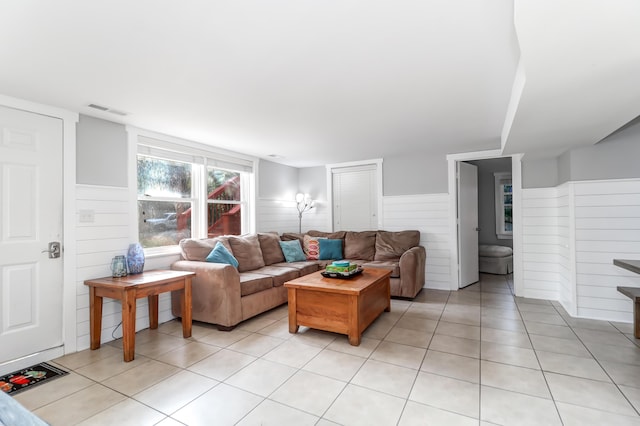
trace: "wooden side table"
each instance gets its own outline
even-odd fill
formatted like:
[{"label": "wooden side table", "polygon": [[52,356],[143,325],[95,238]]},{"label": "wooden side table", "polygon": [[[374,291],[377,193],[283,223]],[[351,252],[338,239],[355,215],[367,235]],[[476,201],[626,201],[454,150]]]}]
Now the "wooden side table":
[{"label": "wooden side table", "polygon": [[86,280],[84,284],[90,287],[90,348],[94,350],[100,348],[101,334],[103,297],[111,298],[120,300],[122,304],[122,317],[124,361],[128,362],[134,360],[136,305],[136,298],[148,297],[150,328],[155,330],[158,326],[158,295],[163,292],[174,291],[181,291],[183,338],[191,337],[192,329],[192,315],[191,282],[194,272],[165,270],[151,270],[139,274],[118,278],[107,277],[98,279]]}]

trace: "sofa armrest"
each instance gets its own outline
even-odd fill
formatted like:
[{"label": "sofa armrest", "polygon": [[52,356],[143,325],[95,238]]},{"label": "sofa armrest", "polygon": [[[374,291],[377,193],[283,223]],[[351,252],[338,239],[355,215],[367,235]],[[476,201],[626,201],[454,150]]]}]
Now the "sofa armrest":
[{"label": "sofa armrest", "polygon": [[[174,262],[170,268],[174,270],[189,271],[197,273],[192,280],[192,314],[194,320],[216,324],[228,327],[238,324],[242,319],[241,293],[239,272],[233,266],[224,264],[207,262],[181,260]],[[172,313],[176,316],[182,316],[181,307],[179,300],[179,296],[175,291],[172,297]]]},{"label": "sofa armrest", "polygon": [[400,258],[399,262],[400,276],[400,296],[414,298],[423,287],[425,283],[425,274],[426,252],[425,248],[422,246],[416,246],[404,252]]}]

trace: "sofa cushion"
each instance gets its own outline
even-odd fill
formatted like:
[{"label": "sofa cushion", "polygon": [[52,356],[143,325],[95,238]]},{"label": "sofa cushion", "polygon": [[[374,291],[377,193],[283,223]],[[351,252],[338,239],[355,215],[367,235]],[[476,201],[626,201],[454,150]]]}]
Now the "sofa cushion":
[{"label": "sofa cushion", "polygon": [[419,245],[420,239],[420,232],[418,231],[409,230],[409,231],[390,232],[388,231],[378,231],[377,234],[375,244],[375,255],[374,260],[396,260],[400,258],[402,254],[411,248]]},{"label": "sofa cushion", "polygon": [[323,237],[315,237],[308,235],[304,235],[303,240],[303,250],[305,254],[307,260],[318,260],[320,253],[320,246],[319,241],[327,238]]},{"label": "sofa cushion", "polygon": [[284,262],[285,260],[282,250],[279,243],[281,238],[277,234],[273,233],[258,233],[258,237],[265,265],[270,265],[274,263]]},{"label": "sofa cushion", "polygon": [[319,242],[319,260],[338,260],[343,258],[342,247],[342,239],[321,239]]},{"label": "sofa cushion", "polygon": [[229,236],[221,236],[216,238],[196,239],[192,239],[190,238],[184,239],[179,242],[179,246],[181,253],[183,259],[193,261],[206,261],[206,258],[215,247],[217,242],[221,242],[229,251],[232,251],[229,242]]},{"label": "sofa cushion", "polygon": [[286,282],[297,278],[301,275],[298,270],[294,268],[277,266],[266,266],[255,271],[255,273],[271,276],[273,280],[273,287],[277,287],[281,286]]},{"label": "sofa cushion", "polygon": [[238,271],[242,272],[254,270],[265,266],[265,264],[257,235],[249,235],[240,237],[236,236],[230,237],[229,242],[231,246],[233,255],[238,261]]},{"label": "sofa cushion", "polygon": [[315,230],[311,230],[307,232],[308,235],[318,237],[323,237],[331,239],[339,239],[344,240],[346,232],[345,231],[327,232],[319,231]]},{"label": "sofa cushion", "polygon": [[377,231],[366,231],[356,232],[348,231],[345,236],[344,249],[344,257],[350,259],[374,260],[376,236]]},{"label": "sofa cushion", "polygon": [[391,271],[391,278],[400,278],[400,269],[398,261],[371,261],[362,264],[362,268],[372,268],[385,269]]},{"label": "sofa cushion", "polygon": [[241,296],[245,296],[269,289],[273,287],[273,281],[272,277],[267,275],[259,274],[252,272],[243,272],[239,274],[240,280],[240,284]]},{"label": "sofa cushion", "polygon": [[298,240],[300,243],[302,247],[303,244],[304,234],[298,233],[283,233],[281,237],[282,242],[283,241],[289,241]]},{"label": "sofa cushion", "polygon": [[282,241],[279,243],[287,263],[294,262],[303,261],[307,260],[305,256],[299,241],[297,240],[290,241]]},{"label": "sofa cushion", "polygon": [[318,262],[316,261],[298,261],[300,262],[274,264],[270,266],[277,267],[284,267],[296,269],[299,272],[300,276],[306,275],[315,272],[319,269]]},{"label": "sofa cushion", "polygon": [[234,266],[236,269],[238,266],[238,261],[221,242],[217,242],[216,245],[209,255],[205,258],[207,262],[228,264]]}]

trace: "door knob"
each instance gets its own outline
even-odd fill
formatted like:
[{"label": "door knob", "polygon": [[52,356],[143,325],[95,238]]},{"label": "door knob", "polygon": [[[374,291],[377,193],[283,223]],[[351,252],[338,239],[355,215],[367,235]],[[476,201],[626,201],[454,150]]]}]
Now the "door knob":
[{"label": "door knob", "polygon": [[50,242],[48,245],[48,250],[44,250],[40,253],[49,253],[49,258],[51,259],[55,258],[59,258],[61,254],[61,247],[60,242]]}]

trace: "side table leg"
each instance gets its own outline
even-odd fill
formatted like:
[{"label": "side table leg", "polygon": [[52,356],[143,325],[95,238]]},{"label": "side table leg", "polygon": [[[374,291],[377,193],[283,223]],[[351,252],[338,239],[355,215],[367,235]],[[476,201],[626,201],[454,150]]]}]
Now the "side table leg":
[{"label": "side table leg", "polygon": [[102,310],[103,302],[103,298],[96,295],[95,287],[90,287],[89,293],[90,299],[90,347],[92,350],[100,348],[101,338]]},{"label": "side table leg", "polygon": [[148,298],[148,302],[150,329],[158,329],[158,295],[149,295]]},{"label": "side table leg", "polygon": [[184,288],[181,293],[182,309],[182,317],[183,337],[186,338],[191,337],[192,333],[192,293],[191,295],[192,287],[192,280],[190,276],[184,278]]},{"label": "side table leg", "polygon": [[134,360],[135,340],[135,330],[136,308],[136,299],[135,291],[131,290],[125,290],[122,297],[122,316],[123,338],[123,343],[124,361],[127,362]]}]

